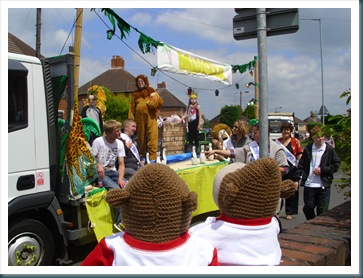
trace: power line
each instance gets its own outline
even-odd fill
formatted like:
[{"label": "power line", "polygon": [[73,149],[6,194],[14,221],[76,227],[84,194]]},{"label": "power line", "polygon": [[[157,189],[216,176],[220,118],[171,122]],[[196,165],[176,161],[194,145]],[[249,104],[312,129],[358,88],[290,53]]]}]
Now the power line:
[{"label": "power line", "polygon": [[[162,70],[158,69],[157,66],[154,66],[147,60],[136,51],[123,40],[117,34],[113,34],[113,36],[115,36],[125,45],[133,52],[136,54],[149,65],[150,65],[152,69],[156,69],[161,73],[178,83],[186,87],[187,88],[192,87],[173,77],[166,73]],[[94,8],[93,10],[101,21],[103,22],[105,26],[109,29],[111,29],[111,28],[100,16],[96,11]],[[199,90],[212,91],[216,90],[216,88],[211,89],[203,88],[193,87],[195,90]],[[233,85],[227,85],[227,86],[219,88],[217,89],[219,90],[223,90],[228,88],[232,86]],[[237,83],[244,79],[247,75],[246,75],[240,79]],[[195,22],[200,23],[200,22],[195,21]],[[136,29],[133,27],[132,27],[132,28]]]},{"label": "power line", "polygon": [[67,37],[61,50],[59,55],[61,55],[69,38],[71,34],[78,19],[83,13],[83,8],[82,11],[79,15],[75,20],[73,23],[73,26],[72,24],[71,29]]},{"label": "power line", "polygon": [[[123,43],[133,52],[136,54],[143,60],[152,67],[154,67],[153,65],[137,52],[130,46],[124,41],[116,34],[113,35],[115,36]],[[96,11],[94,8],[93,12],[94,11],[98,17],[105,25],[108,29],[112,29],[111,28],[100,16]]]},{"label": "power line", "polygon": [[[116,34],[114,34],[114,35],[133,52],[136,54],[149,65],[153,68],[157,68],[158,67],[154,66],[147,60],[136,51],[123,40]],[[158,70],[158,71],[176,82],[186,87],[186,88],[190,87],[190,86],[165,73],[165,72],[159,69]],[[111,28],[100,16],[95,10],[93,10],[101,21],[105,24],[105,26],[109,29]],[[194,89],[203,90],[216,90],[214,89],[210,89],[196,88]],[[225,88],[220,88],[223,89]]]},{"label": "power line", "polygon": [[29,9],[26,19],[24,22],[24,23],[20,31],[19,36],[20,37],[21,36],[25,26],[28,20],[31,10],[32,9]]}]

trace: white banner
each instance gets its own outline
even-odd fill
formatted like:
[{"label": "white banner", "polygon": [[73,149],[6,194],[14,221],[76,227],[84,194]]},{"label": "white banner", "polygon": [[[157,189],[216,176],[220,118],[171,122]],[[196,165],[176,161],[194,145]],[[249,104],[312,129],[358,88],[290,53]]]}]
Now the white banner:
[{"label": "white banner", "polygon": [[215,81],[219,81],[227,85],[232,85],[232,66],[230,65],[211,60],[177,48],[166,44],[163,46],[157,46],[157,68],[161,70],[176,73],[191,75],[204,78]]}]

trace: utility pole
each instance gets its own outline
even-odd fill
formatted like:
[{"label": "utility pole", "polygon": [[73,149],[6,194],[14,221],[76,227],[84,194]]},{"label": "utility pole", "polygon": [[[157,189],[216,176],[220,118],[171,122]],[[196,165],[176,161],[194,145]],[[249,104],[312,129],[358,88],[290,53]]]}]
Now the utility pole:
[{"label": "utility pole", "polygon": [[242,111],[242,91],[240,91],[240,107]]},{"label": "utility pole", "polygon": [[34,55],[38,58],[40,58],[41,54],[40,54],[41,36],[41,8],[37,8],[36,11],[37,12],[36,19],[36,55]]},{"label": "utility pole", "polygon": [[[81,41],[82,31],[82,27],[83,9],[81,8],[77,8],[76,19],[76,23],[74,39],[74,100],[77,104],[73,106],[78,107],[78,94],[79,80],[80,59]],[[73,114],[72,116],[72,123],[73,121]]]}]

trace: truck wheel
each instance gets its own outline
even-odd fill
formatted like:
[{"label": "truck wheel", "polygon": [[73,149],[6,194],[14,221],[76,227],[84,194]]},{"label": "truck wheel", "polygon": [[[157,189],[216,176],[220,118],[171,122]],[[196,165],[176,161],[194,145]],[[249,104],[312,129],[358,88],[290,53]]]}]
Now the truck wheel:
[{"label": "truck wheel", "polygon": [[37,220],[27,219],[29,220],[24,220],[15,224],[9,228],[8,241],[8,266],[42,266],[51,265],[54,254],[54,243],[52,235],[46,226]]}]

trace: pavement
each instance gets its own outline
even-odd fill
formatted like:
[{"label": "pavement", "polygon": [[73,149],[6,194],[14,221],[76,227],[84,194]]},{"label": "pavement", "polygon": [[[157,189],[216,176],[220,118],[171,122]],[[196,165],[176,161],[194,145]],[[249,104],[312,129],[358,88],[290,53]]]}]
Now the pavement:
[{"label": "pavement", "polygon": [[[304,187],[299,187],[299,203],[298,214],[293,216],[293,220],[287,220],[285,212],[285,206],[281,209],[280,214],[280,219],[282,227],[282,232],[286,231],[285,230],[293,228],[306,221],[306,219],[302,209],[304,205],[303,196]],[[345,199],[344,191],[338,192],[335,182],[331,186],[331,194],[330,199],[329,210],[347,201],[349,199]],[[214,212],[210,212],[206,214],[199,215],[193,218],[191,226],[201,223],[209,216],[219,216],[219,211]],[[338,179],[342,177],[342,175],[339,171],[338,173],[334,174],[334,179]]]},{"label": "pavement", "polygon": [[[280,219],[282,226],[282,231],[286,230],[287,229],[293,228],[300,224],[305,222],[306,220],[302,209],[304,205],[303,196],[304,187],[300,187],[299,190],[299,206],[298,213],[297,215],[293,215],[293,219],[291,220],[286,220],[285,208],[284,206],[280,212]],[[344,192],[345,191],[339,192],[336,186],[336,182],[331,185],[331,193],[330,200],[329,209],[331,209],[347,201],[349,199],[345,199]],[[334,174],[334,179],[338,179],[342,177],[342,174],[338,172],[338,173]]]}]

